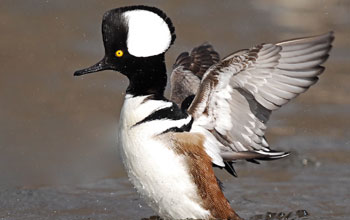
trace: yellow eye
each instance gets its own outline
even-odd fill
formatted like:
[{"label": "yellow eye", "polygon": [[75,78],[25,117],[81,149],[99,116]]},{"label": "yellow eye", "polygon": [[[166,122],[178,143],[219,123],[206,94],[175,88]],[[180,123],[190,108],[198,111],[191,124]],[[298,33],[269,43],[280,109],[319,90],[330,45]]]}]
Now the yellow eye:
[{"label": "yellow eye", "polygon": [[115,53],[116,56],[118,57],[122,57],[123,55],[123,51],[121,50],[117,50]]}]

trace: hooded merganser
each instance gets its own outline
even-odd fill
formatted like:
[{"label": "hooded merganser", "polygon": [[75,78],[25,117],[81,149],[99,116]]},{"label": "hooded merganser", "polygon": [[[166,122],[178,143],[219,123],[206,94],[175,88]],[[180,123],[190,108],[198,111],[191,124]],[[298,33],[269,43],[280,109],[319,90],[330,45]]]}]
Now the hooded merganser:
[{"label": "hooded merganser", "polygon": [[277,109],[313,85],[324,70],[321,64],[326,61],[334,37],[332,32],[318,36],[298,39],[272,44],[264,44],[234,53],[221,60],[210,44],[204,44],[196,48],[190,53],[182,53],[176,61],[171,77],[171,101],[165,98],[163,94],[166,86],[167,78],[164,55],[175,40],[174,26],[166,14],[157,8],[145,6],[132,6],[109,10],[103,17],[102,28],[105,56],[100,62],[88,68],[74,72],[76,76],[103,70],[117,70],[128,78],[129,82],[120,116],[119,139],[122,157],[130,180],[137,190],[158,215],[166,219],[240,219],[224,196],[212,167],[217,166],[225,169],[232,174],[236,175],[232,165],[232,161],[241,159],[250,161],[279,159],[285,157],[288,153],[271,150],[264,136],[267,122],[272,111]]}]

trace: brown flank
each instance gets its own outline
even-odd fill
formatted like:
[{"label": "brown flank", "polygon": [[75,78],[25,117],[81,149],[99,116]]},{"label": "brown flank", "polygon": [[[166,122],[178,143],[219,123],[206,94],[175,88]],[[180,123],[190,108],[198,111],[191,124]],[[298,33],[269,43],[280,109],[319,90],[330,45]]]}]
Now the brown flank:
[{"label": "brown flank", "polygon": [[172,141],[176,152],[185,156],[187,160],[191,175],[195,183],[198,188],[198,192],[203,201],[202,206],[206,209],[210,211],[211,215],[211,219],[223,219],[242,220],[234,211],[231,207],[229,203],[226,199],[218,184],[212,167],[212,163],[211,159],[207,154],[204,149],[203,145],[205,137],[203,135],[196,133],[183,132],[181,133],[172,133]]}]

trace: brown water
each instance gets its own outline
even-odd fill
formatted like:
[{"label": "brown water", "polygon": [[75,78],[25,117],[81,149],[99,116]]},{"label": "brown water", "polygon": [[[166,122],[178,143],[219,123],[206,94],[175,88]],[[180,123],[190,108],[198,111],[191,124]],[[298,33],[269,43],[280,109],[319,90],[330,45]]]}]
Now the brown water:
[{"label": "brown water", "polygon": [[[0,0],[0,98],[1,102],[0,119],[0,219],[140,219],[154,214],[139,198],[128,182],[119,157],[116,136],[119,113],[127,80],[117,73],[109,71],[80,78],[73,78],[73,71],[97,62],[104,54],[100,31],[101,17],[106,10],[126,5],[126,1],[50,1],[22,1]],[[232,205],[243,218],[266,219],[266,212],[293,214],[290,219],[297,218],[297,210],[306,210],[309,214],[308,219],[349,219],[350,193],[350,93],[349,57],[350,53],[350,1],[301,1],[265,1],[148,1],[147,4],[161,7],[171,18],[176,28],[177,40],[166,56],[169,69],[178,54],[206,41],[211,42],[223,57],[233,51],[263,42],[274,42],[290,38],[312,35],[334,30],[336,37],[330,58],[326,64],[326,71],[317,84],[305,94],[272,115],[267,135],[272,147],[292,152],[292,156],[286,159],[260,164],[237,163],[236,169],[240,178],[233,178],[218,172],[225,185],[225,192]],[[127,1],[127,5],[143,3],[140,1]]]}]

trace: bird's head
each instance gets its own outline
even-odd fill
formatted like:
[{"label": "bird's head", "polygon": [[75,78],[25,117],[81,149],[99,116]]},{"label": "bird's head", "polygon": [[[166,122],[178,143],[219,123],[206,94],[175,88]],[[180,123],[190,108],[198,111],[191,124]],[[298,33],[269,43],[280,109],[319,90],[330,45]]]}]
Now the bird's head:
[{"label": "bird's head", "polygon": [[102,60],[92,66],[75,72],[74,75],[77,76],[104,70],[113,70],[118,71],[130,78],[134,78],[138,74],[142,74],[145,72],[152,72],[152,69],[156,69],[160,65],[164,65],[164,54],[175,40],[175,30],[170,19],[160,9],[147,6],[130,6],[114,9],[109,11],[104,14],[102,24],[102,32],[105,51],[105,55]]}]

